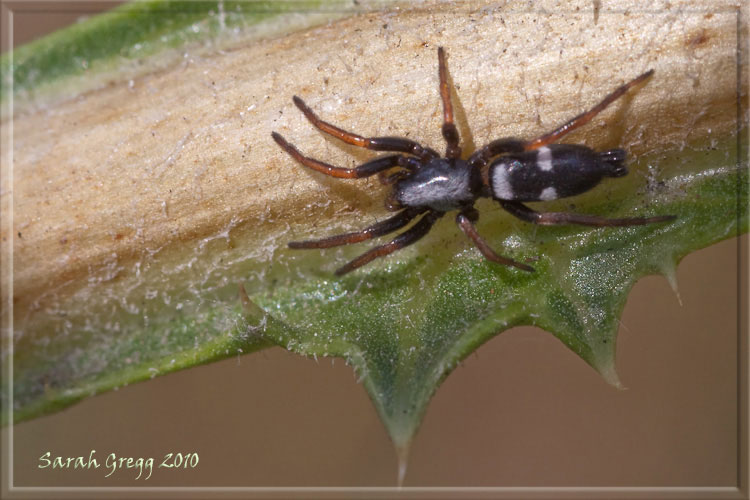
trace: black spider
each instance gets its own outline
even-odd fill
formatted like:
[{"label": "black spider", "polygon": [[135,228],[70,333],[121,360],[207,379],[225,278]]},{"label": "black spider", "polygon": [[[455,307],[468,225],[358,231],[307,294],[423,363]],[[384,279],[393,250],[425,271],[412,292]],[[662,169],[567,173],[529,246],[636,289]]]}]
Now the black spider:
[{"label": "black spider", "polygon": [[[304,166],[334,177],[343,178],[360,178],[379,174],[382,183],[394,186],[386,202],[387,209],[399,212],[394,216],[360,231],[320,239],[288,243],[290,248],[326,248],[360,242],[396,231],[421,215],[417,223],[388,243],[372,248],[336,271],[337,275],[345,274],[379,257],[384,256],[415,242],[427,234],[434,223],[448,211],[459,210],[456,223],[488,260],[527,271],[534,271],[530,266],[496,254],[477,232],[474,223],[479,219],[474,204],[479,197],[490,197],[498,201],[504,209],[520,219],[541,225],[576,224],[587,226],[630,226],[675,220],[675,215],[610,219],[597,216],[558,212],[538,213],[521,202],[554,200],[579,194],[594,188],[603,177],[619,177],[627,174],[625,163],[626,151],[619,149],[597,152],[583,145],[551,144],[571,131],[585,124],[628,90],[651,76],[652,69],[616,89],[590,110],[577,116],[553,131],[530,141],[511,138],[498,139],[477,150],[466,160],[462,159],[458,132],[454,123],[450,91],[447,80],[444,50],[441,46],[438,50],[440,88],[444,119],[442,134],[447,144],[445,157],[409,139],[393,137],[362,137],[343,130],[318,118],[299,97],[293,96],[293,102],[316,128],[349,144],[378,151],[390,151],[400,153],[376,158],[355,168],[341,168],[304,156],[277,132],[271,134],[278,145]],[[388,176],[383,173],[392,168],[400,169]]]}]

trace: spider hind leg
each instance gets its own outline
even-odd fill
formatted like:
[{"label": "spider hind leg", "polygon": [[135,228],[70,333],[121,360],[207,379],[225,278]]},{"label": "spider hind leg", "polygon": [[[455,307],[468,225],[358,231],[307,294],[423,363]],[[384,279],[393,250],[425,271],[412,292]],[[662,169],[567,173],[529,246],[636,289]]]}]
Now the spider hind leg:
[{"label": "spider hind leg", "polygon": [[668,222],[676,219],[677,217],[673,215],[666,215],[650,217],[612,218],[607,218],[599,216],[562,212],[538,212],[528,207],[522,203],[513,201],[500,200],[502,207],[507,211],[519,219],[532,223],[542,225],[558,225],[573,224],[594,227],[620,227],[642,225],[664,222]]},{"label": "spider hind leg", "polygon": [[622,96],[631,88],[641,83],[653,75],[655,70],[651,69],[619,87],[606,96],[603,100],[589,110],[580,114],[554,130],[539,137],[531,141],[526,144],[526,150],[533,150],[558,141],[564,136],[576,129],[586,124],[615,101]]}]

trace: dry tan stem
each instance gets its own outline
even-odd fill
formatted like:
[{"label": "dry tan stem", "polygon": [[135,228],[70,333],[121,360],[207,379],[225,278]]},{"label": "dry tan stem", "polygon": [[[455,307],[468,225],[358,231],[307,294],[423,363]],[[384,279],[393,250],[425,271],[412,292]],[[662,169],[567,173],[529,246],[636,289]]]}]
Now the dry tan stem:
[{"label": "dry tan stem", "polygon": [[178,266],[188,263],[207,239],[232,236],[233,251],[266,265],[289,238],[290,227],[298,238],[329,233],[324,228],[357,225],[381,212],[382,189],[375,181],[331,182],[298,166],[271,141],[270,131],[279,131],[307,154],[348,167],[371,155],[322,137],[292,105],[291,95],[299,95],[324,118],[363,135],[404,135],[441,149],[436,47],[446,46],[449,71],[457,92],[457,120],[466,151],[500,136],[534,137],[585,109],[616,86],[653,67],[655,77],[569,139],[596,147],[622,145],[635,154],[684,147],[711,134],[733,132],[736,122],[737,14],[728,3],[707,1],[656,3],[645,9],[643,2],[603,2],[597,11],[593,2],[542,2],[530,10],[527,2],[439,2],[421,7],[353,17],[322,27],[208,56],[185,57],[169,69],[87,93],[77,99],[13,118],[12,189],[2,193],[5,208],[12,191],[12,228],[3,216],[2,238],[6,246],[12,241],[14,300],[19,315],[44,306],[49,293],[71,294],[98,281],[127,280],[147,269],[138,264],[148,254]]}]

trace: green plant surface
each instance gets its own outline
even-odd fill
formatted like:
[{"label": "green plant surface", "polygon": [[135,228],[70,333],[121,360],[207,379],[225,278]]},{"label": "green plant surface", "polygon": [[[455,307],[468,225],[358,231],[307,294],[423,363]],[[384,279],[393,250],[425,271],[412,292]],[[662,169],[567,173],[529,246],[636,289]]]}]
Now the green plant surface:
[{"label": "green plant surface", "polygon": [[126,3],[113,9],[24,45],[0,57],[0,70],[4,76],[2,98],[6,101],[11,92],[17,100],[16,106],[24,106],[34,102],[37,106],[43,97],[65,97],[107,84],[113,78],[133,77],[169,65],[177,56],[172,50],[185,50],[188,46],[193,54],[199,49],[214,51],[231,46],[239,40],[243,43],[324,23],[345,15],[368,10],[392,3],[387,0],[356,2],[350,0],[216,1],[147,0]]},{"label": "green plant surface", "polygon": [[[533,263],[536,272],[528,273],[486,262],[471,248],[452,256],[453,245],[437,251],[426,244],[421,247],[427,254],[395,262],[381,263],[338,280],[325,271],[307,279],[287,278],[266,291],[255,293],[242,308],[240,296],[208,307],[199,315],[152,319],[147,326],[126,335],[104,335],[101,342],[56,342],[49,348],[17,353],[14,386],[15,420],[21,420],[54,411],[85,396],[179,369],[276,345],[306,356],[339,356],[354,366],[397,446],[407,447],[436,388],[459,362],[492,336],[517,325],[535,325],[549,331],[603,375],[607,381],[618,386],[614,360],[618,320],[631,287],[641,276],[657,273],[672,277],[676,263],[691,251],[747,231],[747,169],[736,169],[736,159],[721,147],[711,154],[695,153],[679,162],[701,161],[710,166],[697,173],[673,176],[631,198],[626,193],[587,205],[587,211],[608,216],[643,213],[646,198],[648,213],[677,214],[675,222],[628,228],[537,227],[524,223],[504,232],[479,227],[503,248],[512,248],[514,258]],[[301,260],[297,268],[312,261]]]},{"label": "green plant surface", "polygon": [[[747,169],[737,170],[730,158],[699,174],[668,178],[662,192],[649,194],[649,213],[678,214],[675,222],[642,227],[591,230],[567,227],[550,228],[520,227],[498,238],[523,261],[533,261],[536,272],[526,273],[488,263],[470,249],[451,259],[426,248],[429,256],[421,255],[409,261],[338,280],[323,279],[278,288],[254,299],[288,327],[281,330],[269,329],[266,334],[278,344],[306,356],[343,356],[357,371],[397,446],[407,448],[432,394],[456,364],[496,334],[516,325],[536,325],[550,332],[615,385],[619,385],[614,364],[618,322],[631,286],[643,275],[659,273],[672,277],[676,262],[691,251],[747,230],[747,187]],[[591,204],[590,211],[611,216],[638,213],[643,196],[635,203],[627,199]]]},{"label": "green plant surface", "polygon": [[[685,47],[684,29],[643,46],[660,48],[650,61],[658,76],[602,114],[601,125],[617,123],[610,128],[591,123],[574,141],[599,146],[615,141],[631,153],[629,177],[608,181],[584,196],[536,206],[539,210],[573,211],[611,217],[675,215],[673,222],[620,228],[540,227],[514,219],[489,200],[480,200],[478,229],[499,253],[535,267],[532,273],[488,263],[463,237],[448,214],[420,243],[338,279],[332,271],[364,250],[362,245],[321,251],[294,251],[285,247],[290,239],[317,238],[361,227],[382,216],[383,186],[365,182],[354,185],[305,171],[272,143],[270,131],[281,131],[310,156],[370,158],[351,148],[338,149],[295,115],[288,96],[295,94],[317,98],[316,108],[359,131],[379,117],[412,124],[412,136],[437,148],[440,128],[423,126],[437,97],[435,43],[425,49],[423,40],[450,36],[449,69],[456,92],[457,121],[468,152],[485,137],[539,134],[537,84],[546,73],[558,97],[544,104],[552,115],[543,124],[569,118],[572,109],[601,98],[600,84],[569,91],[579,72],[594,74],[614,58],[633,52],[632,41],[608,50],[593,41],[582,49],[601,66],[575,68],[558,80],[543,52],[536,62],[525,53],[507,55],[530,63],[501,77],[525,77],[524,97],[507,80],[471,87],[483,58],[459,47],[473,47],[462,17],[418,10],[361,16],[315,31],[245,47],[185,68],[145,76],[130,89],[124,84],[85,97],[85,103],[67,102],[14,122],[17,140],[13,227],[3,227],[4,241],[13,242],[16,265],[12,378],[3,378],[4,417],[18,422],[56,411],[83,398],[169,372],[278,345],[303,356],[339,356],[353,366],[396,446],[403,468],[411,441],[433,394],[458,363],[492,337],[520,324],[545,328],[614,385],[620,385],[614,365],[618,321],[631,287],[642,275],[663,274],[672,282],[676,265],[687,253],[748,231],[748,173],[744,144],[738,144],[733,81],[716,68],[733,67],[733,34],[714,33],[716,57],[694,58],[690,64],[716,64],[693,89],[682,51],[669,58],[662,47]],[[514,19],[499,7],[508,28],[492,50],[504,55],[503,45],[538,53],[514,38],[540,33],[531,21],[540,15],[518,10]],[[393,101],[378,105],[379,92],[351,85],[349,79],[404,88],[434,85],[427,97],[389,89]],[[364,47],[387,29],[388,50],[344,60],[338,45]],[[426,61],[401,72],[385,62],[416,52]],[[622,19],[601,19],[598,24],[561,22],[562,29],[603,31],[605,21],[623,27]],[[29,79],[29,92],[58,76]],[[39,126],[42,119],[51,148],[33,133]],[[88,180],[80,199],[67,188]],[[123,102],[122,95],[130,96],[124,108],[110,112],[109,102]],[[181,27],[197,21],[178,8]],[[511,113],[511,130],[494,127]],[[571,60],[592,64],[572,49]],[[181,31],[167,23],[154,30]],[[495,98],[473,102],[472,93]],[[50,43],[42,40],[26,59]],[[80,149],[87,153],[65,162]],[[516,103],[517,112],[500,103]]]}]

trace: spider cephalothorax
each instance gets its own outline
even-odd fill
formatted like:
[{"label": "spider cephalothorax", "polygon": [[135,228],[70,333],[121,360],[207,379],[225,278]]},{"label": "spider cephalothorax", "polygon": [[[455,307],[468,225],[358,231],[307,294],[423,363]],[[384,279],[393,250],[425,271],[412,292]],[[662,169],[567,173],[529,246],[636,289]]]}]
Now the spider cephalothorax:
[{"label": "spider cephalothorax", "polygon": [[[522,202],[553,200],[576,195],[592,189],[605,177],[619,177],[627,174],[625,150],[619,149],[597,152],[586,146],[554,143],[569,132],[585,124],[628,90],[653,75],[652,69],[616,89],[590,110],[577,116],[551,132],[529,141],[512,138],[497,139],[477,150],[467,160],[462,159],[458,132],[454,123],[452,106],[446,71],[444,50],[440,47],[438,51],[440,91],[443,107],[442,134],[447,144],[444,156],[409,139],[394,137],[362,137],[343,130],[318,118],[297,95],[292,100],[315,127],[349,144],[379,151],[389,151],[398,153],[378,157],[354,168],[341,168],[303,155],[279,134],[273,131],[272,138],[291,156],[305,166],[331,176],[341,178],[359,178],[380,174],[381,181],[393,187],[385,205],[391,210],[398,211],[396,215],[362,230],[321,239],[288,243],[291,248],[326,248],[369,240],[403,228],[416,218],[421,217],[415,224],[388,243],[373,248],[337,270],[338,275],[347,273],[377,258],[391,253],[415,242],[428,233],[435,221],[449,211],[457,210],[456,223],[488,260],[527,271],[533,271],[532,267],[497,254],[477,232],[474,224],[479,216],[473,205],[479,197],[489,197],[498,201],[504,209],[520,219],[541,225],[574,224],[589,226],[628,226],[670,221],[676,217],[670,215],[614,219],[597,216],[560,212],[536,212]],[[387,175],[386,170],[399,169]]]}]

